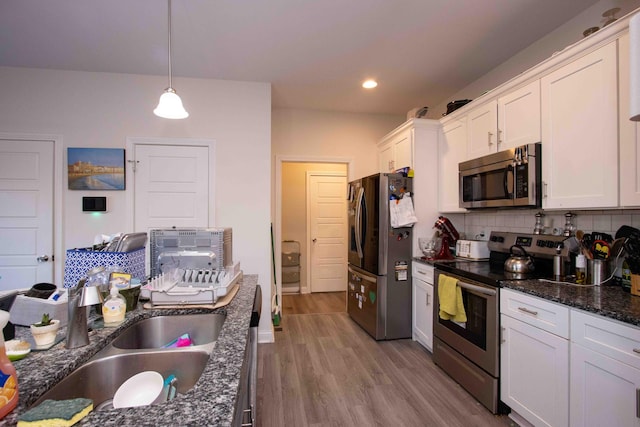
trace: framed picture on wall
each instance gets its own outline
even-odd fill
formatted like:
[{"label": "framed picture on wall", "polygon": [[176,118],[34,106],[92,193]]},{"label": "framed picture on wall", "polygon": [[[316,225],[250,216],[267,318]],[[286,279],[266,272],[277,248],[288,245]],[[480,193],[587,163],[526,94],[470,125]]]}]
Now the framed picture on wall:
[{"label": "framed picture on wall", "polygon": [[125,149],[99,148],[68,148],[67,152],[68,174],[68,190],[125,190]]}]

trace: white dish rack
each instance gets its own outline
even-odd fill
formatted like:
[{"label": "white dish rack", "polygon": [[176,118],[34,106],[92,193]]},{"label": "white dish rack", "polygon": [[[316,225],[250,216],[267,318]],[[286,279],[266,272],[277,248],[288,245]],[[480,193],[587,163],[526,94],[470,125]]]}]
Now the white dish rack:
[{"label": "white dish rack", "polygon": [[148,296],[152,305],[198,305],[215,304],[219,298],[224,297],[233,286],[241,277],[242,273],[239,267],[239,262],[222,270],[200,269],[176,269],[169,273],[163,273],[150,280],[143,288],[141,296]]}]

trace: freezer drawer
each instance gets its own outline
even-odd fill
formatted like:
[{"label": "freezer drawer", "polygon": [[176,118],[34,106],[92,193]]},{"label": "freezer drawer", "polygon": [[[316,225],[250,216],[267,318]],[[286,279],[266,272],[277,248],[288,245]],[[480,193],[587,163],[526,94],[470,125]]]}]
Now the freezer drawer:
[{"label": "freezer drawer", "polygon": [[378,309],[379,299],[378,277],[364,273],[349,266],[348,301],[347,307],[350,317],[372,336],[376,339],[384,339],[384,332],[383,325],[379,323]]}]

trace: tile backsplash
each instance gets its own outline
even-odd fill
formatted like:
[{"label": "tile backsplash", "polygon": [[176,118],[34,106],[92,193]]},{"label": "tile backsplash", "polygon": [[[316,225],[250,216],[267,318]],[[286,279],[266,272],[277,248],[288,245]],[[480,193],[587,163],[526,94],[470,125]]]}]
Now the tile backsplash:
[{"label": "tile backsplash", "polygon": [[587,232],[597,231],[608,233],[612,235],[623,225],[629,225],[640,229],[640,209],[579,211],[546,211],[538,209],[530,210],[500,210],[476,211],[460,214],[449,214],[445,215],[450,219],[459,232],[468,239],[487,240],[492,230],[523,233],[532,233],[535,225],[537,212],[544,212],[544,222],[545,227],[544,234],[553,234],[555,228],[555,233],[562,233],[565,222],[565,213],[570,212],[576,215],[573,221],[577,228]]}]

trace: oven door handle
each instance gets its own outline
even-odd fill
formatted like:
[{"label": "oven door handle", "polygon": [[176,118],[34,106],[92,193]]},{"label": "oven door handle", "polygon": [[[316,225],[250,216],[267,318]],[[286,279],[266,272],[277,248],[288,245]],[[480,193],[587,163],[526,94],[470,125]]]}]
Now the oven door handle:
[{"label": "oven door handle", "polygon": [[471,284],[458,280],[458,286],[461,286],[460,287],[468,290],[473,291],[486,295],[492,296],[496,296],[497,293],[495,289],[486,288],[481,286]]}]

